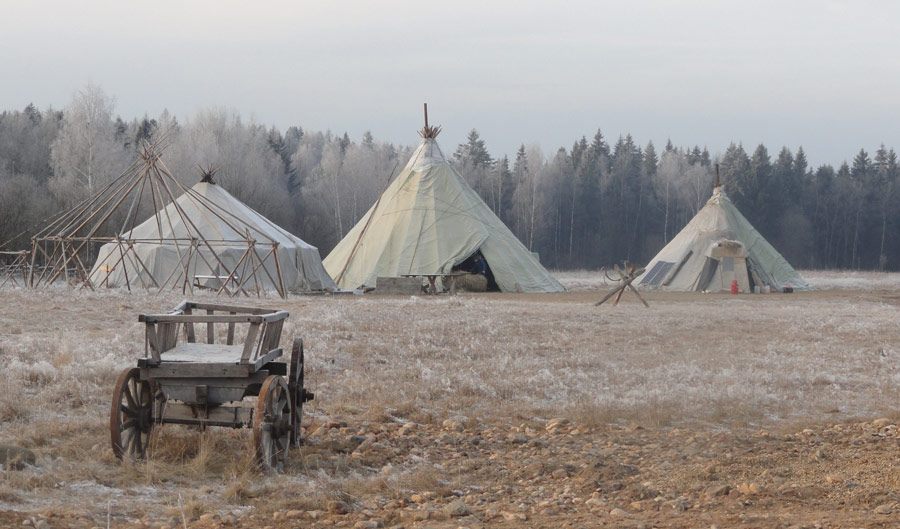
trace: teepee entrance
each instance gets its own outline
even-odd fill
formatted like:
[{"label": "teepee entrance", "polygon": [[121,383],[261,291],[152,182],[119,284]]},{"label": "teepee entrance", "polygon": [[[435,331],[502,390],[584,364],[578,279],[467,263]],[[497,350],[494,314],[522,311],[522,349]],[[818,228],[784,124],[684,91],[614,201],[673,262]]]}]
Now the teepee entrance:
[{"label": "teepee entrance", "polygon": [[743,291],[748,293],[751,289],[751,282],[747,264],[747,253],[745,247],[739,241],[727,240],[719,240],[711,245],[695,288],[696,291],[713,291],[728,290],[733,281],[737,281],[738,287]]}]

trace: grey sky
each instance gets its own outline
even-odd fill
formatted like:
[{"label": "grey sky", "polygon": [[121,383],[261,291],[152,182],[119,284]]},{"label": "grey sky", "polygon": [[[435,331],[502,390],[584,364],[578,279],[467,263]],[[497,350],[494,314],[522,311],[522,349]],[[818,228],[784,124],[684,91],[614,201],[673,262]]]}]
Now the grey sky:
[{"label": "grey sky", "polygon": [[478,128],[493,154],[513,153],[519,142],[540,143],[546,154],[600,128],[610,139],[629,131],[642,144],[652,139],[660,147],[669,136],[677,145],[707,145],[715,154],[732,141],[741,141],[750,149],[762,140],[772,150],[803,145],[813,163],[838,163],[863,146],[872,151],[880,142],[900,148],[900,62],[895,59],[900,46],[900,3],[868,1],[682,1],[533,3],[516,1],[392,2],[229,2],[123,1],[36,2],[2,0],[3,30],[0,34],[0,108],[19,108],[27,104],[65,106],[75,90],[92,81],[117,98],[117,111],[124,117],[155,114],[166,108],[183,118],[206,106],[226,106],[264,123],[349,133],[357,138],[368,128],[379,138],[409,145],[421,123],[421,103],[428,100],[433,122],[444,125],[443,143],[448,151],[472,128]]}]

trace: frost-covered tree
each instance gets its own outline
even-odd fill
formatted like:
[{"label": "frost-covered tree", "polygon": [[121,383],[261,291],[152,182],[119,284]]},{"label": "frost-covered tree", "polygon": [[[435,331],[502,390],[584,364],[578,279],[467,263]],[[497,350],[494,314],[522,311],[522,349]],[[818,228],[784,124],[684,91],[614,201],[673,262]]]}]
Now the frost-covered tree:
[{"label": "frost-covered tree", "polygon": [[54,175],[50,183],[50,188],[54,195],[64,203],[71,204],[107,185],[112,179],[121,174],[130,163],[133,155],[117,137],[117,128],[114,118],[114,98],[107,95],[98,85],[88,85],[76,93],[71,103],[65,108],[61,129],[51,148],[51,164]]}]

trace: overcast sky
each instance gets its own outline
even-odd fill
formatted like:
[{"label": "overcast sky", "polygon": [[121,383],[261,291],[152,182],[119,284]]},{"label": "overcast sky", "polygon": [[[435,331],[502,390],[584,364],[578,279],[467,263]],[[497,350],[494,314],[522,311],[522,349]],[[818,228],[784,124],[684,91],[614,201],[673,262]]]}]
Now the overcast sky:
[{"label": "overcast sky", "polygon": [[661,147],[670,136],[677,145],[707,145],[715,155],[732,141],[742,141],[749,150],[762,141],[774,152],[783,145],[804,147],[812,163],[839,163],[864,146],[870,151],[881,143],[900,148],[900,30],[900,3],[884,1],[722,1],[566,2],[480,1],[424,2],[104,1],[52,2],[0,0],[4,23],[0,38],[0,108],[65,106],[77,89],[92,81],[117,98],[117,112],[127,118],[169,110],[184,118],[207,106],[225,106],[263,123],[348,133],[356,139],[367,129],[378,138],[405,144],[416,143],[423,102],[428,100],[432,122],[442,124],[445,152],[453,149],[473,127],[479,130],[493,154],[512,153],[520,142],[541,144],[546,154],[600,128],[611,139],[629,131],[642,145],[651,139]]}]

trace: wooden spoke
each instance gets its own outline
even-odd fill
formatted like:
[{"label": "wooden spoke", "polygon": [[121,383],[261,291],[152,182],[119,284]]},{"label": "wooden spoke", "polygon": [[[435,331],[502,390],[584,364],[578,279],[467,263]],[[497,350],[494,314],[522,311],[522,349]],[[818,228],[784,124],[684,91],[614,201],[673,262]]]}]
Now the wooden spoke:
[{"label": "wooden spoke", "polygon": [[112,449],[117,458],[121,459],[140,460],[145,458],[153,423],[153,399],[154,389],[149,381],[140,380],[140,369],[132,368],[123,371],[118,378],[114,389],[110,417],[110,432]]},{"label": "wooden spoke", "polygon": [[293,343],[289,369],[289,381],[288,385],[291,402],[291,411],[290,422],[291,426],[290,439],[291,446],[298,447],[301,443],[301,431],[302,409],[303,403],[311,398],[311,393],[307,399],[307,393],[304,387],[304,353],[303,340],[300,338],[295,338]]},{"label": "wooden spoke", "polygon": [[263,470],[279,472],[283,470],[289,448],[291,425],[290,421],[291,407],[291,401],[288,387],[283,377],[276,375],[270,375],[264,381],[260,390],[254,416],[253,427],[257,462]]}]

